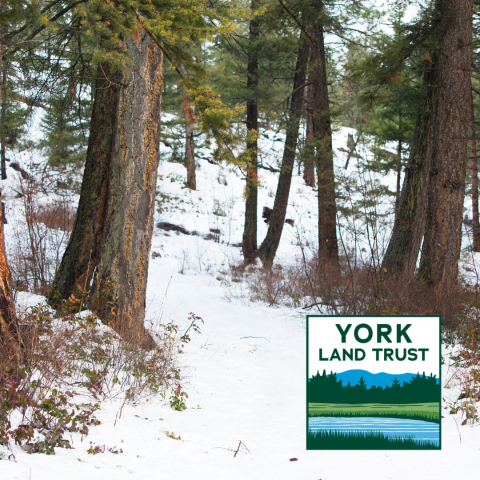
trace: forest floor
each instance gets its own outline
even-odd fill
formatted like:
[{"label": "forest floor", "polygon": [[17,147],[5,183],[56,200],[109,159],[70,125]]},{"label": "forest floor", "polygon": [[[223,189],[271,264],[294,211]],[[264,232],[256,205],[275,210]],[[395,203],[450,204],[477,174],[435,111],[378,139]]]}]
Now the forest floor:
[{"label": "forest floor", "polygon": [[[189,326],[188,313],[193,312],[204,320],[200,334],[194,334],[178,358],[183,376],[182,387],[188,394],[187,409],[180,412],[172,409],[167,398],[154,397],[135,406],[106,401],[97,415],[102,424],[90,427],[90,435],[71,434],[72,449],[55,448],[56,455],[29,454],[12,445],[16,460],[7,461],[9,450],[0,446],[0,477],[7,480],[20,479],[36,480],[119,479],[249,479],[356,480],[476,478],[480,446],[480,424],[460,426],[464,418],[461,413],[452,416],[446,409],[442,421],[442,451],[306,451],[306,310],[251,301],[246,281],[236,281],[230,266],[240,263],[240,248],[232,246],[241,241],[243,215],[241,173],[229,167],[219,167],[202,161],[197,180],[198,190],[193,193],[181,188],[186,176],[184,166],[163,162],[159,169],[159,211],[155,222],[168,222],[203,235],[190,235],[155,228],[147,291],[147,323],[175,323],[182,332]],[[302,186],[302,179],[296,175],[287,217],[295,217],[295,227],[285,226],[278,261],[288,263],[300,256],[299,240],[313,249],[316,224],[316,197],[313,191]],[[259,219],[263,205],[272,207],[276,174],[261,170],[265,184],[259,198]],[[450,387],[443,392],[446,397],[454,399],[459,395],[450,369],[446,365],[441,379]],[[42,297],[20,291],[17,296],[18,311],[42,301]],[[106,446],[105,452],[94,455],[86,453],[91,445]],[[259,220],[259,241],[265,236],[267,226]],[[7,242],[16,225],[13,220],[6,228]],[[113,446],[124,453],[114,454],[106,451]],[[13,192],[7,204],[15,208]],[[336,148],[346,143],[345,133],[340,140]],[[205,239],[210,232],[219,238]]]}]

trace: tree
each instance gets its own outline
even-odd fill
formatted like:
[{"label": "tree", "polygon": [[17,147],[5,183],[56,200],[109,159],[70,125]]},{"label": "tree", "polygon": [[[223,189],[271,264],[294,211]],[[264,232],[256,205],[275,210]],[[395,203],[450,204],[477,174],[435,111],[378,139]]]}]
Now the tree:
[{"label": "tree", "polygon": [[91,127],[79,203],[70,239],[53,283],[48,302],[54,305],[59,305],[60,299],[68,298],[79,286],[85,289],[89,285],[94,271],[97,265],[107,202],[110,162],[114,152],[114,144],[116,120],[116,109],[119,93],[117,84],[118,80],[108,64],[100,64],[98,70],[94,91],[94,100],[92,112]]},{"label": "tree", "polygon": [[69,79],[53,91],[45,101],[44,112],[40,124],[44,136],[37,145],[41,148],[46,148],[46,155],[51,166],[58,167],[70,164],[78,165],[84,163],[91,115],[91,99],[88,91],[78,87],[75,81]]},{"label": "tree", "polygon": [[326,55],[324,41],[324,28],[322,18],[325,14],[323,2],[316,0],[312,3],[318,15],[314,20],[310,30],[312,42],[311,55],[313,91],[313,98],[312,113],[315,150],[315,160],[317,175],[319,221],[318,226],[319,256],[323,265],[331,264],[334,268],[338,268],[338,252],[335,193],[331,122],[327,80],[327,72]]},{"label": "tree", "polygon": [[[110,160],[108,176],[108,193],[103,224],[102,241],[98,252],[99,258],[93,284],[93,297],[99,299],[99,313],[103,319],[112,319],[115,330],[133,332],[143,331],[143,321],[145,314],[145,299],[151,238],[153,230],[153,215],[159,152],[160,115],[162,84],[162,53],[147,33],[142,33],[136,42],[134,38],[124,41],[133,61],[132,71],[118,79],[121,86],[118,93],[115,115],[115,132],[113,147],[114,154]],[[140,326],[138,319],[143,320]]]},{"label": "tree", "polygon": [[[258,109],[257,92],[259,80],[258,79],[258,58],[256,49],[258,49],[259,25],[257,20],[254,16],[250,21],[249,28],[249,37],[252,48],[250,49],[247,70],[247,111],[246,126],[248,134],[247,147],[249,154],[249,159],[246,170],[246,186],[245,219],[242,244],[242,250],[245,263],[249,263],[253,262],[257,254],[257,215],[258,207],[257,203],[258,195],[258,183],[257,152],[258,146],[257,142],[258,130]],[[258,5],[258,0],[251,0],[251,9],[254,13]]]},{"label": "tree", "polygon": [[[185,126],[185,160],[187,171],[187,176],[186,187],[192,190],[196,190],[196,176],[195,153],[195,147],[192,124],[195,123],[195,119],[193,115],[193,109],[191,105],[191,100],[185,90],[182,97],[183,98],[182,109],[184,114]],[[179,68],[184,76],[188,78],[188,70],[180,63]]]},{"label": "tree", "polygon": [[[162,87],[162,55],[160,47],[181,77],[180,63],[195,70],[195,65],[182,46],[188,33],[194,45],[204,40],[210,31],[205,13],[223,16],[225,12],[207,9],[200,0],[197,6],[187,1],[183,8],[174,9],[172,2],[140,2],[135,9],[127,2],[122,15],[115,9],[109,11],[118,20],[107,24],[124,31],[120,45],[116,41],[118,31],[102,30],[99,37],[103,45],[109,38],[113,45],[101,51],[104,61],[99,63],[96,82],[90,135],[81,194],[73,230],[49,297],[49,302],[54,305],[67,298],[77,289],[92,288],[91,306],[102,319],[123,335],[140,337],[141,344],[148,349],[155,344],[144,328],[145,300],[149,253],[153,228],[153,213],[157,170],[159,155],[160,111]],[[235,140],[232,135],[225,134],[228,124],[226,119],[238,113],[222,105],[217,96],[195,78],[183,78],[187,93],[204,113],[202,124],[217,142],[220,153],[223,140]],[[113,62],[123,58],[123,68]],[[171,14],[165,19],[164,10],[169,8]]]},{"label": "tree", "polygon": [[431,137],[431,152],[425,232],[420,262],[419,277],[427,283],[432,283],[444,288],[457,279],[461,244],[468,134],[468,123],[464,120],[470,118],[471,108],[471,77],[473,0],[443,0],[438,2],[438,9],[441,19],[439,27],[441,37],[438,56],[435,60],[434,80],[438,93],[433,107],[435,114]]},{"label": "tree", "polygon": [[315,181],[315,176],[314,157],[313,150],[311,145],[314,137],[313,128],[312,108],[313,102],[313,84],[311,75],[309,73],[305,96],[305,102],[307,106],[305,113],[306,132],[305,133],[304,158],[304,168],[303,172],[305,184],[310,187],[314,187]]},{"label": "tree", "polygon": [[0,384],[2,383],[4,374],[8,373],[13,376],[17,375],[16,369],[19,365],[21,360],[21,344],[19,328],[12,295],[11,284],[11,278],[6,255],[4,232],[4,223],[6,223],[4,214],[5,206],[1,201],[0,216],[0,350],[2,358]]},{"label": "tree", "polygon": [[[5,213],[5,207],[2,201],[0,204],[0,349],[7,368],[2,368],[2,377],[5,371],[19,365],[21,355],[19,331],[10,283],[11,283],[11,277],[6,254],[4,233]],[[4,88],[4,82],[3,47],[3,22],[0,20],[0,79],[0,99],[3,106],[3,100],[5,95]],[[2,179],[6,178],[4,162],[2,160]],[[4,3],[0,0],[0,13],[3,13]],[[2,152],[4,149],[4,141],[2,137]],[[0,381],[4,381],[1,377]]]},{"label": "tree", "polygon": [[406,50],[410,55],[416,47],[428,48],[429,52],[422,55],[422,60],[425,64],[425,74],[426,98],[416,124],[412,147],[401,195],[399,210],[383,264],[389,273],[412,278],[414,274],[421,242],[424,237],[419,276],[423,281],[443,287],[456,280],[461,241],[461,230],[468,134],[468,123],[463,120],[470,117],[470,78],[472,27],[472,1],[461,2],[456,0],[437,0],[432,9],[424,15],[430,17],[427,27],[417,25],[417,38],[408,35],[410,45]]},{"label": "tree", "polygon": [[302,114],[302,108],[306,75],[306,70],[309,56],[310,46],[307,38],[303,33],[301,36],[290,104],[289,121],[287,125],[287,131],[281,167],[273,210],[269,222],[269,227],[266,236],[259,249],[258,254],[264,265],[270,267],[272,264],[279,244],[284,224],[290,189],[296,151],[300,121]]},{"label": "tree", "polygon": [[[424,100],[425,91],[418,76],[418,69],[415,64],[419,62],[408,62],[399,74],[393,77],[392,82],[384,86],[377,95],[373,107],[368,110],[368,120],[359,128],[362,132],[374,137],[375,147],[371,149],[375,156],[373,161],[367,161],[365,166],[369,169],[378,173],[383,172],[387,173],[392,169],[396,174],[396,189],[389,193],[395,196],[395,218],[398,212],[400,199],[402,171],[405,165],[404,158],[408,156],[418,111],[418,106]],[[386,149],[388,143],[396,143],[396,148],[393,152]]]},{"label": "tree", "polygon": [[479,216],[478,181],[478,167],[476,138],[475,125],[475,111],[473,99],[473,88],[470,88],[471,96],[470,103],[471,101],[470,128],[470,166],[472,190],[472,213],[473,247],[473,252],[480,252],[480,227]]},{"label": "tree", "polygon": [[[153,214],[158,158],[160,124],[159,123],[162,86],[162,53],[146,32],[141,32],[122,42],[133,64],[129,72],[117,71],[112,78],[98,78],[96,87],[92,118],[92,126],[80,199],[77,214],[71,236],[53,285],[50,301],[58,304],[58,298],[68,298],[75,288],[88,286],[95,268],[92,290],[96,312],[106,321],[113,321],[112,326],[122,334],[131,333],[142,334],[145,309],[145,297],[151,237],[153,230]],[[108,66],[100,65],[99,72],[109,71]],[[144,342],[144,346],[152,346],[152,340],[147,338]]]}]

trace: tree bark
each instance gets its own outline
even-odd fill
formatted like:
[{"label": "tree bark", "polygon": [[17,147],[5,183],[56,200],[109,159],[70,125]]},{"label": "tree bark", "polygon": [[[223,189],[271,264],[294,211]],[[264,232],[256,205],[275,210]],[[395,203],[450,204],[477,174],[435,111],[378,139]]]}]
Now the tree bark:
[{"label": "tree bark", "polygon": [[[3,180],[7,179],[6,162],[6,146],[5,148],[6,140],[6,133],[5,129],[6,117],[6,96],[5,94],[0,97],[1,99],[1,120],[0,118],[2,135],[1,142],[1,153],[0,151],[1,159],[1,179]],[[6,85],[6,74],[5,69],[3,69],[2,76],[2,85]]]},{"label": "tree bark", "polygon": [[192,190],[197,190],[197,183],[195,175],[195,144],[193,140],[193,131],[188,112],[187,110],[184,110],[185,124],[185,161],[187,168],[187,180],[186,187]]},{"label": "tree bark", "polygon": [[312,76],[311,73],[308,77],[308,83],[311,84],[306,87],[306,103],[307,105],[305,110],[306,122],[306,131],[305,148],[306,154],[304,162],[304,171],[303,173],[305,184],[310,187],[314,187],[315,179],[315,169],[313,139],[314,137],[312,113],[313,97],[314,90],[312,84]]},{"label": "tree bark", "polygon": [[[322,263],[329,264],[334,267],[338,267],[338,247],[336,227],[336,206],[334,180],[334,175],[331,122],[330,118],[326,68],[323,25],[318,21],[313,24],[312,33],[313,38],[311,59],[313,66],[312,74],[313,88],[313,121],[314,139],[316,152],[315,159],[317,174],[319,221],[318,227],[319,231],[319,256]],[[323,3],[317,1],[315,4],[320,12],[323,8]]]},{"label": "tree bark", "polygon": [[97,311],[103,319],[110,321],[114,329],[123,335],[139,335],[146,348],[154,345],[153,339],[145,335],[144,325],[147,277],[153,225],[154,205],[159,154],[161,100],[163,80],[161,51],[146,34],[142,34],[136,44],[132,38],[124,42],[133,63],[131,72],[123,75],[115,115],[114,136],[114,149],[109,168],[108,196],[97,269],[94,280],[93,296],[97,301]]},{"label": "tree bark", "polygon": [[[3,43],[2,39],[5,32],[3,30],[3,26],[0,21],[0,79],[1,77],[0,86],[1,121],[1,131],[2,135],[1,142],[1,153],[0,151],[1,159],[1,179],[4,180],[7,178],[6,168],[5,149],[5,81],[6,77],[3,62]],[[0,0],[0,15],[3,11],[3,2],[4,1]]]},{"label": "tree bark", "polygon": [[[21,360],[21,352],[19,330],[11,288],[11,276],[7,260],[4,235],[5,211],[3,202],[0,202],[0,346],[1,360],[0,383],[2,383],[4,375],[10,375],[16,377],[18,373],[17,370]],[[0,79],[0,100],[3,104],[4,91],[3,74],[3,58],[2,25],[0,21]],[[3,10],[3,2],[0,0],[0,14]]]},{"label": "tree bark", "polygon": [[302,114],[302,108],[304,93],[302,86],[305,84],[306,72],[310,48],[309,43],[306,37],[302,34],[301,44],[299,50],[294,78],[293,93],[291,101],[287,131],[281,167],[276,194],[273,210],[269,222],[269,226],[266,237],[259,249],[258,255],[265,267],[270,267],[273,263],[274,258],[279,244],[284,224],[290,189],[299,131],[299,125]]},{"label": "tree bark", "polygon": [[21,361],[21,345],[19,327],[17,320],[12,294],[11,285],[11,276],[7,261],[4,234],[4,223],[6,223],[4,215],[5,208],[2,201],[0,206],[0,351],[1,355],[0,374],[0,385],[3,380],[3,375],[17,376],[17,369]]},{"label": "tree bark", "polygon": [[185,144],[186,158],[187,178],[186,187],[192,190],[196,190],[196,177],[195,154],[195,147],[194,143],[193,134],[192,124],[189,118],[188,112],[185,109],[184,116],[186,121],[185,128],[185,135],[186,139]]},{"label": "tree bark", "polygon": [[[193,117],[193,109],[191,105],[191,100],[186,91],[184,90],[182,108],[184,112],[184,118],[186,122],[185,127],[185,150],[186,160],[187,176],[186,187],[192,190],[196,190],[196,176],[195,153],[195,146],[193,136],[192,124],[195,120]],[[186,68],[183,64],[179,64],[178,67],[183,75],[187,78],[188,76],[188,72]]]},{"label": "tree bark", "polygon": [[458,263],[461,247],[462,227],[468,135],[468,125],[471,113],[470,103],[471,89],[472,29],[473,0],[439,0],[441,41],[438,62],[435,69],[435,84],[438,91],[436,106],[435,126],[432,145],[432,156],[426,218],[426,226],[420,264],[419,277],[422,281],[444,288],[456,281],[458,273]]},{"label": "tree bark", "polygon": [[114,152],[115,124],[119,91],[123,87],[118,83],[119,77],[107,78],[105,73],[110,74],[109,65],[103,64],[99,67],[95,90],[90,132],[80,197],[76,215],[70,239],[53,283],[48,300],[51,305],[58,306],[61,299],[67,299],[79,286],[83,289],[90,284],[93,272],[97,264],[102,232],[104,224],[109,184],[109,170],[112,156]]},{"label": "tree bark", "polygon": [[471,117],[471,126],[470,148],[472,195],[472,216],[473,238],[473,252],[480,252],[480,231],[479,214],[478,191],[478,172],[477,153],[476,140],[473,95],[472,89],[470,87]]},{"label": "tree bark", "polygon": [[[251,263],[255,260],[257,253],[257,226],[258,194],[257,153],[258,111],[257,98],[258,76],[258,58],[255,44],[259,36],[259,30],[257,21],[253,18],[250,22],[249,31],[249,35],[251,46],[247,68],[247,90],[248,94],[247,105],[247,131],[255,137],[247,142],[247,149],[250,153],[250,160],[247,166],[246,173],[246,191],[245,220],[242,245],[242,250],[245,264]],[[252,0],[251,6],[252,12],[256,7],[256,1]]]},{"label": "tree bark", "polygon": [[420,247],[424,232],[425,225],[427,196],[431,158],[431,142],[433,122],[435,117],[433,107],[436,90],[432,85],[431,68],[425,77],[424,82],[430,86],[426,100],[421,112],[417,118],[410,156],[405,171],[405,175],[392,233],[383,261],[382,267],[386,269],[388,274],[399,276],[409,280],[413,278],[415,271]]},{"label": "tree bark", "polygon": [[398,141],[397,150],[397,154],[399,161],[397,169],[396,188],[396,194],[394,211],[395,215],[395,219],[396,219],[398,214],[399,208],[400,199],[401,183],[402,160],[402,141],[400,140]]}]

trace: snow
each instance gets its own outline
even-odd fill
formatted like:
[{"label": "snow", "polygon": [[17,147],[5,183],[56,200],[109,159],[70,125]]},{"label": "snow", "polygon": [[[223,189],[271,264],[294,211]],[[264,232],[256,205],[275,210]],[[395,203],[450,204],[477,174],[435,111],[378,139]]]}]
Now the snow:
[{"label": "snow", "polygon": [[[0,464],[0,479],[65,480],[124,478],[147,479],[222,479],[329,480],[353,478],[357,480],[476,478],[480,432],[478,424],[461,426],[462,414],[450,415],[446,409],[442,423],[442,451],[306,451],[306,350],[305,311],[249,302],[246,285],[231,282],[230,265],[241,262],[240,249],[233,245],[241,241],[243,222],[242,173],[230,166],[214,166],[202,160],[197,175],[197,192],[191,192],[181,187],[187,173],[182,165],[164,162],[159,167],[158,191],[170,199],[162,204],[162,211],[156,214],[155,222],[169,222],[205,236],[212,229],[221,229],[219,243],[197,235],[184,235],[155,228],[151,251],[160,255],[151,259],[147,292],[147,324],[174,322],[184,331],[189,325],[188,314],[193,312],[204,320],[200,334],[194,334],[179,359],[183,376],[182,387],[188,393],[187,410],[179,412],[170,408],[168,400],[156,397],[132,407],[116,401],[104,403],[97,415],[102,424],[91,427],[87,438],[75,433],[71,435],[72,450],[55,449],[56,455],[29,454],[12,445],[16,461],[8,461],[9,450],[0,446],[4,459]],[[294,228],[286,225],[277,258],[283,264],[291,262],[300,254],[298,240],[309,241],[313,251],[317,220],[315,192],[304,186],[300,176],[295,174],[287,217],[295,219]],[[259,242],[265,236],[267,226],[261,221],[261,207],[273,205],[277,175],[261,169],[262,188],[259,197]],[[17,299],[20,309],[38,303],[42,297],[19,292]],[[273,166],[281,153],[281,143],[277,142],[276,153],[266,141],[261,150],[268,152],[268,163]],[[344,129],[335,137],[335,151],[346,144],[348,130]],[[86,453],[91,445],[106,446],[105,453],[94,455]],[[345,159],[338,155],[337,168],[343,168]],[[453,399],[458,391],[454,387],[446,392]],[[446,382],[453,374],[445,369],[443,378]],[[113,454],[107,448],[123,449],[123,453]],[[15,208],[13,194],[6,200]],[[178,440],[167,436],[172,433]]]}]

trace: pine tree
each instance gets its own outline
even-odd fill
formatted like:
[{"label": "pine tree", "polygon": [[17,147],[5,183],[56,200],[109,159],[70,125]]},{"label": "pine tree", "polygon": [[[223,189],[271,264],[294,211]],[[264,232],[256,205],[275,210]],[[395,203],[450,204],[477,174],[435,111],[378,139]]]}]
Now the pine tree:
[{"label": "pine tree", "polygon": [[264,266],[270,267],[273,263],[274,258],[279,244],[285,219],[296,152],[300,120],[302,116],[302,108],[307,67],[310,50],[310,45],[305,34],[302,34],[300,40],[298,50],[298,55],[290,105],[289,120],[287,127],[285,144],[282,162],[273,210],[269,222],[269,227],[265,238],[259,250],[259,257],[262,261]]},{"label": "pine tree", "polygon": [[90,130],[91,102],[89,91],[79,92],[76,84],[69,82],[51,94],[45,102],[45,107],[40,126],[44,134],[43,139],[37,144],[41,148],[45,148],[47,152],[47,157],[50,165],[57,167],[72,164],[78,165],[84,163],[89,130]]},{"label": "pine tree", "polygon": [[431,148],[432,152],[430,164],[425,233],[421,255],[419,278],[426,282],[445,288],[457,279],[462,233],[463,205],[464,201],[468,135],[468,120],[471,112],[471,77],[473,0],[444,0],[438,2],[438,12],[441,18],[440,29],[441,38],[438,56],[434,62],[434,82],[438,91]]},{"label": "pine tree", "polygon": [[[200,82],[202,71],[187,53],[185,46],[201,43],[214,30],[206,17],[220,15],[224,19],[229,10],[206,9],[202,2],[186,2],[183,8],[178,8],[178,2],[140,1],[134,9],[129,3],[123,5],[124,11],[113,10],[106,4],[106,11],[122,23],[108,22],[98,34],[104,49],[104,59],[98,66],[89,143],[81,195],[72,234],[55,279],[49,301],[58,305],[60,298],[68,298],[75,289],[91,286],[93,294],[92,306],[102,319],[124,335],[137,335],[145,348],[153,347],[153,341],[144,331],[145,298],[149,252],[153,227],[153,211],[159,148],[161,91],[162,87],[162,50],[183,80],[186,91],[199,111],[204,112],[199,123],[217,140],[217,155],[230,155],[236,139],[229,130],[228,119],[238,114],[221,103],[218,96]],[[197,73],[196,77],[185,78],[180,69],[180,64]],[[112,41],[123,36],[121,43]],[[123,66],[116,63],[124,58]],[[118,28],[109,34],[109,28]],[[118,37],[119,29],[125,32]]]},{"label": "pine tree", "polygon": [[[417,49],[422,48],[424,53],[421,58],[425,65],[424,83],[426,90],[426,98],[416,124],[412,147],[404,181],[397,218],[383,264],[389,273],[403,275],[410,280],[414,274],[421,242],[424,236],[420,269],[420,279],[443,287],[456,280],[461,237],[461,230],[468,133],[465,118],[470,118],[470,75],[472,23],[472,3],[452,0],[437,0],[431,9],[423,12],[423,18],[414,25],[406,36],[402,54],[390,67],[399,65]],[[460,48],[454,48],[456,32],[461,32]],[[386,69],[390,75],[396,72]]]}]

